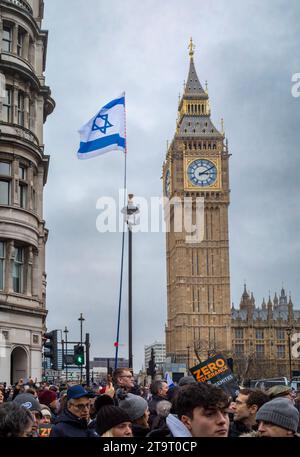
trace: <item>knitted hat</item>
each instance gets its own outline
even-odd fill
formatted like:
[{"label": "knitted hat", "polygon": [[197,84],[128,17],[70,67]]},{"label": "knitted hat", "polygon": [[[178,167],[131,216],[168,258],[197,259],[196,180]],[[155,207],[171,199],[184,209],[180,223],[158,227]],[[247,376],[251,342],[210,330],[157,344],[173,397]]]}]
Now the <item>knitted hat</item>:
[{"label": "knitted hat", "polygon": [[299,413],[298,411],[290,400],[286,398],[276,398],[262,405],[256,415],[256,421],[262,421],[269,422],[273,424],[291,431],[296,432],[298,427],[299,419]]},{"label": "knitted hat", "polygon": [[111,405],[114,405],[114,400],[108,395],[107,395],[104,394],[97,397],[94,403],[94,407],[97,413],[103,406]]},{"label": "knitted hat", "polygon": [[193,376],[184,376],[182,377],[181,377],[178,383],[179,386],[187,385],[188,384],[192,384],[197,382]]},{"label": "knitted hat", "polygon": [[101,407],[97,415],[96,420],[96,430],[100,437],[106,432],[112,428],[125,422],[131,422],[131,421],[128,415],[124,410],[119,407],[111,405],[108,405]]},{"label": "knitted hat", "polygon": [[31,411],[41,411],[41,407],[39,402],[32,394],[28,393],[21,393],[23,394],[18,394],[13,401],[15,403]]},{"label": "knitted hat", "polygon": [[148,404],[146,400],[140,396],[128,393],[124,398],[120,399],[119,400],[119,407],[126,411],[132,421],[142,417],[145,413],[146,409],[148,408]]},{"label": "knitted hat", "polygon": [[292,392],[292,391],[291,387],[282,385],[278,385],[272,387],[267,390],[267,394],[269,395],[270,399],[273,399],[279,396],[283,396],[288,394]]},{"label": "knitted hat", "polygon": [[39,398],[40,403],[44,404],[48,406],[54,401],[58,398],[57,397],[56,393],[52,390],[45,390],[41,392],[40,391]]}]

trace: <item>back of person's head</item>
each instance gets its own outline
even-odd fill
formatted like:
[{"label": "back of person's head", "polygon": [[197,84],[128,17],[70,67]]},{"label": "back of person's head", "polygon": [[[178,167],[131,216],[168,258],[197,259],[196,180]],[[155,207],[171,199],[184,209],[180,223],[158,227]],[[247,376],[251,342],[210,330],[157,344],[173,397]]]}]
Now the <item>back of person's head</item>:
[{"label": "back of person's head", "polygon": [[134,421],[143,417],[148,407],[148,404],[146,400],[140,396],[129,393],[120,397],[119,398],[119,407],[123,409],[128,415],[131,421]]},{"label": "back of person's head", "polygon": [[257,409],[259,409],[262,405],[268,401],[269,401],[269,397],[266,393],[259,389],[241,389],[239,394],[245,395],[249,396],[248,397],[246,401],[246,405],[249,407],[254,406],[252,405],[257,405]]},{"label": "back of person's head", "polygon": [[103,394],[96,398],[94,404],[95,412],[98,413],[101,407],[109,405],[114,405],[114,401],[113,400],[109,395]]},{"label": "back of person's head", "polygon": [[184,415],[191,417],[193,417],[193,410],[197,407],[201,407],[207,410],[226,409],[229,405],[229,396],[220,388],[211,384],[201,383],[183,385],[178,391],[172,403],[173,407],[172,410],[178,415],[179,419]]},{"label": "back of person's head", "polygon": [[31,415],[30,411],[20,406],[14,402],[8,402],[0,405],[0,438],[9,437],[21,437],[25,436],[26,431],[33,423],[33,419]]},{"label": "back of person's head", "polygon": [[156,408],[157,415],[162,417],[166,417],[169,415],[172,405],[172,403],[166,400],[162,400],[157,403]]}]

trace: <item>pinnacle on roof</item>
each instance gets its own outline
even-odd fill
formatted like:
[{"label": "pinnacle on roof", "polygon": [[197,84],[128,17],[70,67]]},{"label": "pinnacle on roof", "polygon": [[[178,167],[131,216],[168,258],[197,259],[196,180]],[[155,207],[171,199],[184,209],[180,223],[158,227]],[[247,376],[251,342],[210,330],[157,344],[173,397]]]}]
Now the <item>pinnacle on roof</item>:
[{"label": "pinnacle on roof", "polygon": [[188,76],[185,86],[184,95],[187,96],[205,96],[205,98],[208,98],[206,91],[203,88],[200,82],[195,69],[193,57],[194,53],[195,46],[193,42],[191,37],[189,46],[190,64]]}]

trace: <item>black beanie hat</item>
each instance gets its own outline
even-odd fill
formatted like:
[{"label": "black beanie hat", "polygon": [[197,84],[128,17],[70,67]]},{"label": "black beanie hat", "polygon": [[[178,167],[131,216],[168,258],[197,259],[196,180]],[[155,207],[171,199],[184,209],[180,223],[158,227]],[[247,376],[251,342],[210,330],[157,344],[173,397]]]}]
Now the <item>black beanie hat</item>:
[{"label": "black beanie hat", "polygon": [[119,407],[110,405],[105,406],[101,407],[97,415],[96,420],[96,430],[100,437],[106,432],[112,428],[124,422],[131,422],[131,421],[127,413]]},{"label": "black beanie hat", "polygon": [[114,405],[114,401],[113,400],[109,395],[104,394],[97,397],[94,403],[94,407],[97,413],[98,413],[100,409],[104,406],[110,405]]}]

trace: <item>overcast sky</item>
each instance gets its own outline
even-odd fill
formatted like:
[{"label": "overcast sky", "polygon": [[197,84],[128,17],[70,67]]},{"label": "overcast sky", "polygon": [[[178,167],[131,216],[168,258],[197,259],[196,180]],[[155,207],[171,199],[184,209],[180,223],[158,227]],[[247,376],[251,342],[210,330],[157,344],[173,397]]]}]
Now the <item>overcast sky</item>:
[{"label": "overcast sky", "polygon": [[[232,301],[238,306],[245,279],[258,304],[283,286],[291,292],[295,306],[299,308],[300,292],[299,269],[300,247],[299,180],[300,162],[300,99],[291,95],[292,75],[300,72],[299,46],[300,38],[300,4],[298,0],[248,0],[186,1],[170,0],[163,2],[147,0],[45,0],[45,17],[43,26],[49,33],[46,79],[57,105],[45,126],[45,152],[51,156],[48,181],[45,190],[45,217],[49,231],[47,247],[47,282],[48,329],[69,327],[71,340],[79,338],[79,316],[82,311],[85,317],[84,332],[91,332],[92,356],[114,357],[120,264],[121,234],[99,233],[96,229],[96,200],[102,196],[116,196],[123,183],[123,157],[116,152],[86,161],[79,161],[76,157],[79,141],[78,128],[87,121],[109,100],[126,90],[128,151],[128,190],[137,195],[149,198],[161,195],[162,189],[161,175],[167,140],[171,140],[175,131],[178,97],[188,73],[189,62],[188,43],[191,35],[196,46],[194,59],[198,75],[203,85],[207,79],[213,121],[218,129],[223,116],[231,155],[230,163],[231,200],[230,211],[230,256]],[[166,314],[165,234],[161,233],[134,234],[133,277],[134,335],[134,370],[141,369],[144,357],[144,345],[163,339]],[[120,356],[127,356],[127,285],[125,277]]]}]

